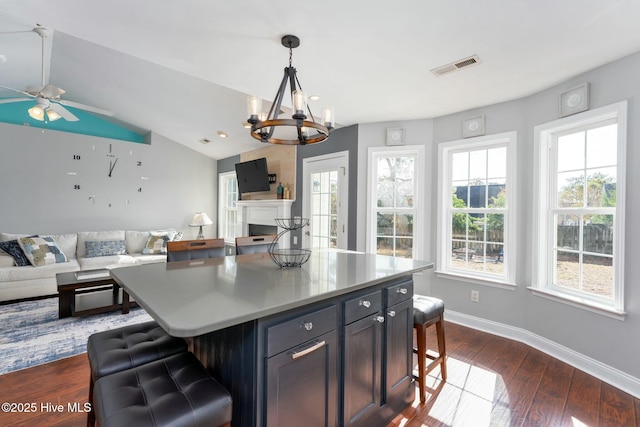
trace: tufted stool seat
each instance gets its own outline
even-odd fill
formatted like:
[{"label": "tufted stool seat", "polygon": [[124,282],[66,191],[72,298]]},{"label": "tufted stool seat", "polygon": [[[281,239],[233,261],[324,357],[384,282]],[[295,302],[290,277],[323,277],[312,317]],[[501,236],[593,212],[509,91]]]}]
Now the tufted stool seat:
[{"label": "tufted stool seat", "polygon": [[[89,402],[93,409],[94,384],[99,378],[132,368],[169,356],[187,351],[187,344],[183,339],[170,336],[154,321],[142,323],[97,333],[90,336],[87,345],[87,351],[91,372],[89,391]],[[95,415],[92,409],[88,414],[88,426],[94,425]]]},{"label": "tufted stool seat", "polygon": [[[431,370],[440,365],[442,378],[445,381],[447,377],[446,362],[446,352],[444,330],[444,302],[438,298],[428,297],[420,295],[414,295],[413,299],[414,329],[416,330],[417,346],[414,351],[418,356],[418,366],[419,374],[417,378],[420,390],[420,398],[421,402],[426,402],[426,377]],[[427,328],[432,325],[436,325],[436,329],[438,348],[438,355],[434,356],[428,352],[426,341]],[[426,365],[426,359],[430,359],[430,363]]]},{"label": "tufted stool seat", "polygon": [[192,353],[186,352],[100,378],[95,382],[95,410],[99,427],[144,426],[169,426],[173,427],[194,426],[230,426],[232,411],[232,400],[228,391],[215,380]]}]

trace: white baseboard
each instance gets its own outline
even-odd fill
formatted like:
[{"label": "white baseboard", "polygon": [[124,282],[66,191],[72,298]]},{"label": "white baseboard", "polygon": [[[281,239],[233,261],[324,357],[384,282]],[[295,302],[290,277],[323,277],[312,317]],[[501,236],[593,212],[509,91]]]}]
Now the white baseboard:
[{"label": "white baseboard", "polygon": [[640,379],[634,377],[621,371],[552,341],[526,330],[457,312],[445,310],[445,320],[468,327],[524,343],[595,377],[635,397],[640,399]]}]

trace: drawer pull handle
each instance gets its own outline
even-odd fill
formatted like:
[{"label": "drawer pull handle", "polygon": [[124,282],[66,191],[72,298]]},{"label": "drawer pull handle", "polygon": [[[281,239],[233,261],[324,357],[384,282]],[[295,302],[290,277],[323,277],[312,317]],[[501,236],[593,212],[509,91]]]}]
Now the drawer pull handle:
[{"label": "drawer pull handle", "polygon": [[319,349],[326,345],[326,341],[321,341],[310,347],[306,349],[292,354],[292,359],[296,359],[302,357]]},{"label": "drawer pull handle", "polygon": [[383,316],[377,316],[373,319],[376,321],[380,323],[384,323],[385,319]]},{"label": "drawer pull handle", "polygon": [[361,302],[360,300],[360,305],[364,306],[366,308],[370,308],[371,304],[371,302],[367,300],[362,300]]},{"label": "drawer pull handle", "polygon": [[407,294],[408,291],[407,288],[398,288],[396,292],[400,294],[404,294],[403,295]]},{"label": "drawer pull handle", "polygon": [[394,317],[396,316],[396,312],[392,310],[393,311],[389,311],[388,314],[390,317]]},{"label": "drawer pull handle", "polygon": [[313,323],[311,322],[305,322],[303,326],[304,326],[305,330],[309,331],[312,330],[313,326]]}]

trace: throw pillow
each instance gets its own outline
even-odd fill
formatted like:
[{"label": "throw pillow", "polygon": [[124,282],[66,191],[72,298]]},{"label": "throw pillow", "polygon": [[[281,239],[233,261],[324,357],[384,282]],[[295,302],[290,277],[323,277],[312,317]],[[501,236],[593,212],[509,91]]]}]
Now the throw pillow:
[{"label": "throw pillow", "polygon": [[145,246],[142,251],[142,254],[167,254],[167,242],[171,240],[169,234],[162,234],[150,233]]},{"label": "throw pillow", "polygon": [[97,257],[115,255],[122,255],[126,253],[125,244],[125,240],[101,240],[99,241],[85,241],[85,257],[89,258],[93,257]]},{"label": "throw pillow", "polygon": [[[31,265],[30,261],[25,255],[20,246],[17,240],[11,240],[9,241],[0,242],[0,249],[13,257],[16,266],[27,266]],[[37,237],[36,235],[31,237]]]},{"label": "throw pillow", "polygon": [[50,237],[26,237],[18,239],[18,244],[31,264],[36,267],[52,264],[67,262],[67,259],[65,255],[60,249],[54,239]]}]

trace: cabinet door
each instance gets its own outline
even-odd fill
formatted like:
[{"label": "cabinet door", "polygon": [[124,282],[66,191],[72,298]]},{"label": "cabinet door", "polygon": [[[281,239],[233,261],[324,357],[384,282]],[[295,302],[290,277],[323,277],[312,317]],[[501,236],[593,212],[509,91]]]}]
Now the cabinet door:
[{"label": "cabinet door", "polygon": [[381,377],[382,355],[382,327],[384,320],[380,312],[372,316],[368,316],[360,320],[344,326],[344,370],[343,406],[344,413],[343,420],[344,426],[367,426],[367,419],[378,412],[381,404]]},{"label": "cabinet door", "polygon": [[402,408],[413,400],[412,371],[413,321],[413,304],[411,299],[392,306],[387,309],[387,320],[385,324],[386,334],[386,370],[385,375],[386,383],[384,403],[391,404],[397,402]]},{"label": "cabinet door", "polygon": [[334,330],[306,343],[267,359],[266,412],[267,426],[272,427],[329,427],[337,425],[337,334]]}]

